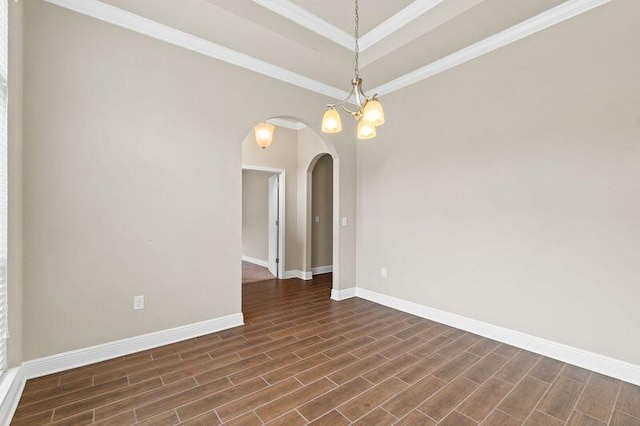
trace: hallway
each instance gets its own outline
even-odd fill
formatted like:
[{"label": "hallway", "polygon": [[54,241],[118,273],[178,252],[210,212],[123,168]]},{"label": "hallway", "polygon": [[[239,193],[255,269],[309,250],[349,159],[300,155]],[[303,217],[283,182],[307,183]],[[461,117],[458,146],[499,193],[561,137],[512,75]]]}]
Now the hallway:
[{"label": "hallway", "polygon": [[484,338],[356,298],[338,302],[330,300],[331,273],[306,281],[295,279],[265,281],[243,285],[244,326],[109,361],[29,381],[12,424],[38,425],[53,422],[68,425],[108,424],[113,425],[147,424],[152,425],[278,424],[283,425],[321,424],[474,425],[482,422],[489,425],[640,424],[640,388],[613,379]]}]

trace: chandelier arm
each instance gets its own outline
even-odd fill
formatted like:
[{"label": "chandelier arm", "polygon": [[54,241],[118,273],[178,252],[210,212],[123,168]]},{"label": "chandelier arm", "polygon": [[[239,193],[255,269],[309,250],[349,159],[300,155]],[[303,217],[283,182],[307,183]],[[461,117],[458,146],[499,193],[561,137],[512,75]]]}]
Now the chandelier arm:
[{"label": "chandelier arm", "polygon": [[346,103],[348,103],[349,99],[354,95],[355,87],[353,84],[350,92],[344,100],[337,102],[329,104],[327,104],[327,107],[330,108],[334,108],[340,106],[341,106]]},{"label": "chandelier arm", "polygon": [[354,111],[351,110],[346,107],[344,103],[341,103],[339,106],[342,110],[351,115],[352,117],[357,119],[356,117],[360,114],[360,110]]},{"label": "chandelier arm", "polygon": [[360,85],[358,84],[357,88],[355,91],[356,102],[359,109],[362,109],[362,103],[361,94],[363,95]]}]

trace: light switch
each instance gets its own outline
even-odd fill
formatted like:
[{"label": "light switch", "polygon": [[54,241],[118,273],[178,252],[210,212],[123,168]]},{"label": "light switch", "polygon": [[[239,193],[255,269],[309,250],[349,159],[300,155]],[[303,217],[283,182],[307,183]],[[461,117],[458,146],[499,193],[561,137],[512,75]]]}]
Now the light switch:
[{"label": "light switch", "polygon": [[347,226],[347,217],[342,217],[342,226]]},{"label": "light switch", "polygon": [[315,216],[315,220],[314,218],[315,223],[319,223],[320,222],[320,218],[319,216]]}]

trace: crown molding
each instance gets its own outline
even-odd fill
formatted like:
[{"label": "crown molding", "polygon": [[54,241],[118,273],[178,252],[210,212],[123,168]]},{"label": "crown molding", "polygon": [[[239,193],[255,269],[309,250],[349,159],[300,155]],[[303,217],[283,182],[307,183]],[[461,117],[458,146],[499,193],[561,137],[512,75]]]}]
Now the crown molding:
[{"label": "crown molding", "polygon": [[329,85],[239,52],[146,18],[97,0],[44,0],[50,3],[105,22],[137,32],[162,41],[256,72],[335,99],[341,100],[348,96],[348,92],[333,87]]},{"label": "crown molding", "polygon": [[302,123],[279,118],[275,118],[267,120],[267,123],[277,126],[293,130],[300,130],[305,129],[306,125]]},{"label": "crown molding", "polygon": [[[252,0],[257,4],[329,40],[334,42],[351,51],[355,52],[354,41],[354,36],[342,30],[289,0]],[[359,47],[362,52],[401,28],[439,4],[445,0],[416,0],[368,32],[359,39]]]},{"label": "crown molding", "polygon": [[[98,0],[44,0],[50,3],[166,42],[291,84],[341,101],[348,96],[347,92],[318,81],[192,35],[168,26],[104,3]],[[427,65],[372,89],[371,92],[383,95],[399,90],[433,76],[512,43],[614,0],[570,0],[503,31]],[[257,1],[283,1],[281,0],[253,0]]]},{"label": "crown molding", "polygon": [[444,1],[445,0],[417,0],[412,3],[365,34],[361,37],[359,42],[361,51],[364,51],[375,44],[419,17]]},{"label": "crown molding", "polygon": [[296,4],[288,0],[252,0],[257,4],[313,32],[354,52],[354,38],[353,36]]},{"label": "crown molding", "polygon": [[570,0],[485,39],[467,47],[425,66],[372,89],[372,92],[382,95],[391,93],[416,83],[510,44],[597,7],[608,3],[613,0]]}]

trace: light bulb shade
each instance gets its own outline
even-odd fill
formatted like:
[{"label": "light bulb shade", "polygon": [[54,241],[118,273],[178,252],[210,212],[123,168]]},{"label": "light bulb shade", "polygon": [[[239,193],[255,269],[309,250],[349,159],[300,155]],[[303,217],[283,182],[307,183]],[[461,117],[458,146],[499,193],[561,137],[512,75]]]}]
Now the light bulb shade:
[{"label": "light bulb shade", "polygon": [[342,131],[342,125],[340,116],[338,112],[335,108],[331,108],[325,112],[323,116],[322,125],[322,131],[325,133],[338,133]]},{"label": "light bulb shade", "polygon": [[376,130],[375,126],[370,123],[366,121],[363,118],[359,120],[357,130],[357,135],[358,139],[371,139],[376,137]]},{"label": "light bulb shade", "polygon": [[367,122],[374,126],[379,126],[385,123],[384,115],[384,111],[381,104],[378,100],[374,98],[368,101],[365,106],[363,110],[363,119]]},{"label": "light bulb shade", "polygon": [[263,122],[254,127],[254,131],[257,145],[264,149],[268,148],[272,144],[275,127],[273,125]]}]

